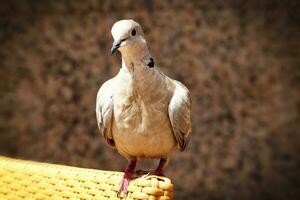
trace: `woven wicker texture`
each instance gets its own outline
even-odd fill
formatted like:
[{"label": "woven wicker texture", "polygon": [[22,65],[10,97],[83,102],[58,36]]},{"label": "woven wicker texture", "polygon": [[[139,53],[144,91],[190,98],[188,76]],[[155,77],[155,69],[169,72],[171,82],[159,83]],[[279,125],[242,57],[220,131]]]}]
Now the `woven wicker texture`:
[{"label": "woven wicker texture", "polygon": [[[95,170],[43,163],[13,159],[0,156],[0,199],[16,200],[21,199],[38,199],[42,200],[53,199],[73,199],[83,200],[98,199],[117,199],[117,192],[121,178],[123,173],[119,172]],[[126,197],[120,199],[136,199],[167,200],[172,199],[173,193],[173,186],[168,178],[153,176],[143,176],[131,181],[128,188],[128,193]]]}]

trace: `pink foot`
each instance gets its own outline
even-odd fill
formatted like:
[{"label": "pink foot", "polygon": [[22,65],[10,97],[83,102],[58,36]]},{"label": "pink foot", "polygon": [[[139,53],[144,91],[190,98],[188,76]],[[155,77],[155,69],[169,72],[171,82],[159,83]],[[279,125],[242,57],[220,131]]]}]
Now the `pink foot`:
[{"label": "pink foot", "polygon": [[123,177],[120,183],[120,185],[117,195],[118,197],[123,193],[126,195],[128,192],[129,179],[128,179],[124,177]]},{"label": "pink foot", "polygon": [[130,179],[133,178],[134,171],[136,164],[136,160],[132,161],[131,161],[127,167],[122,178],[121,183],[120,181],[120,185],[117,195],[119,198],[121,194],[124,193],[126,196],[128,192],[128,187]]}]

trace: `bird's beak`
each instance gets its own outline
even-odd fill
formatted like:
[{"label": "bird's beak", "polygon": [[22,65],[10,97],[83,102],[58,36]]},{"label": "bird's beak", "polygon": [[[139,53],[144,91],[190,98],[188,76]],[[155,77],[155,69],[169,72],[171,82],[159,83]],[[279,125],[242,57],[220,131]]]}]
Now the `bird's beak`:
[{"label": "bird's beak", "polygon": [[123,41],[124,41],[128,38],[124,39],[120,39],[113,42],[111,50],[111,55],[119,48]]}]

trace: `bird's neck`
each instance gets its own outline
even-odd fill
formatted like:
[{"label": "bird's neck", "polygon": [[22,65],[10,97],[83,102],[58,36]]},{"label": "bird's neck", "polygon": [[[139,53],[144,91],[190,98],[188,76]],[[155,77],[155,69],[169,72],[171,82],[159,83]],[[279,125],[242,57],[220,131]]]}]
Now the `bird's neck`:
[{"label": "bird's neck", "polygon": [[151,57],[149,52],[147,48],[142,48],[138,50],[140,51],[126,52],[127,53],[122,52],[122,70],[125,74],[129,75],[130,79],[131,80],[127,82],[132,86],[134,93],[138,93],[141,98],[146,102],[151,101],[154,95],[157,98],[161,98],[165,96],[164,91],[166,91],[165,86],[164,78],[160,72],[156,67],[150,67],[145,64]]},{"label": "bird's neck", "polygon": [[131,48],[127,48],[127,49],[121,52],[122,56],[122,66],[130,72],[134,71],[136,68],[141,67],[141,63],[142,64],[151,58],[151,56],[147,47],[147,45],[138,45],[136,46]]}]

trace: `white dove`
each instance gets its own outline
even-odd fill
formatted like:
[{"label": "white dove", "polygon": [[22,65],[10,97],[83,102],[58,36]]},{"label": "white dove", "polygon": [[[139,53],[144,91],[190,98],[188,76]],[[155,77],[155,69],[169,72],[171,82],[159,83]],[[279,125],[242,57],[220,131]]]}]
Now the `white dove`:
[{"label": "white dove", "polygon": [[116,148],[119,153],[126,158],[129,162],[121,181],[118,194],[127,193],[127,188],[130,180],[133,176],[137,160],[141,158],[159,158],[160,162],[153,174],[158,175],[163,175],[163,169],[167,162],[170,155],[176,148],[183,152],[188,143],[191,130],[191,101],[190,94],[187,88],[181,83],[168,77],[159,70],[149,52],[142,28],[138,23],[133,20],[126,20],[117,21],[113,26],[111,32],[114,39],[113,45],[111,49],[111,55],[117,50],[121,51],[122,61],[122,67],[117,75],[103,84],[98,91],[96,103],[96,114],[99,130],[109,145]]}]

